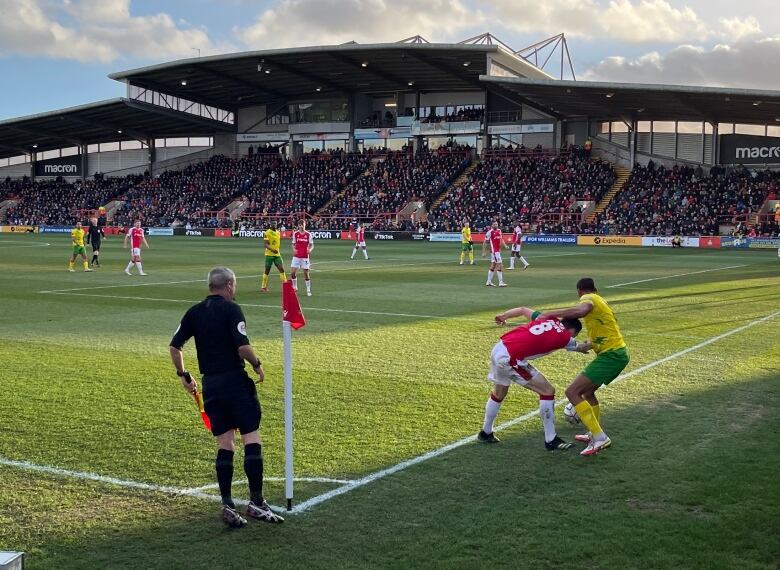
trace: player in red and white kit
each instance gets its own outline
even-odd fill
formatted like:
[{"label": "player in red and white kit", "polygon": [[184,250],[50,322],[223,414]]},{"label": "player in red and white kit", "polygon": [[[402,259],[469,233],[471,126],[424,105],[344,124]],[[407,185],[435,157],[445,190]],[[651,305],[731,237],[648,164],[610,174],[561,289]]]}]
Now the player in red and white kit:
[{"label": "player in red and white kit", "polygon": [[354,259],[356,253],[358,249],[362,249],[363,254],[365,259],[368,260],[369,258],[367,252],[365,240],[365,230],[362,224],[358,223],[356,229],[356,240],[355,245],[350,259]]},{"label": "player in red and white kit", "polygon": [[544,376],[529,361],[561,349],[586,353],[592,348],[589,341],[579,343],[574,339],[583,327],[578,319],[539,319],[540,312],[524,307],[519,307],[503,312],[495,317],[496,324],[503,325],[511,318],[522,316],[531,321],[504,334],[491,351],[491,368],[488,378],[494,385],[486,405],[483,427],[477,436],[479,440],[488,443],[495,443],[499,441],[493,432],[495,419],[511,384],[515,383],[538,394],[540,399],[539,412],[544,427],[545,445],[546,450],[567,449],[572,446],[557,436],[554,423],[555,389]]},{"label": "player in red and white kit", "polygon": [[133,227],[129,229],[125,237],[124,243],[124,247],[127,247],[129,239],[131,246],[131,259],[125,270],[126,275],[131,275],[131,270],[134,264],[137,269],[140,276],[147,275],[143,270],[141,260],[141,247],[142,243],[148,250],[149,246],[142,228],[140,220],[136,220]]},{"label": "player in red and white kit", "polygon": [[509,270],[514,270],[515,258],[519,259],[523,264],[523,270],[527,269],[530,265],[521,254],[522,246],[522,239],[523,231],[521,226],[521,222],[517,219],[513,232],[511,252],[510,263]]},{"label": "player in red and white kit", "polygon": [[294,288],[297,292],[297,269],[303,269],[306,288],[307,296],[311,296],[311,282],[309,273],[310,267],[310,254],[314,247],[312,235],[305,229],[305,222],[303,219],[298,222],[298,229],[292,233],[293,256],[291,264],[291,280]]},{"label": "player in red and white kit", "polygon": [[486,286],[494,286],[493,281],[494,272],[498,277],[498,286],[503,287],[507,286],[503,280],[503,268],[501,254],[501,249],[507,247],[503,240],[503,235],[499,227],[498,222],[493,222],[492,226],[485,234],[485,239],[483,243],[482,257],[486,255],[488,246],[490,248],[491,256],[491,261],[487,279]]}]

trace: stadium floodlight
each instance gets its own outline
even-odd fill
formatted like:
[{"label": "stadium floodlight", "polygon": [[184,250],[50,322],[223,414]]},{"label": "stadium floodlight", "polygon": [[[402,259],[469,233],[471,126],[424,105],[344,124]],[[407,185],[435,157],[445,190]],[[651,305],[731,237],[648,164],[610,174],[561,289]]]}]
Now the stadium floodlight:
[{"label": "stadium floodlight", "polygon": [[612,92],[608,93],[606,95],[607,98],[612,98],[614,95],[614,93]]},{"label": "stadium floodlight", "polygon": [[368,62],[367,61],[363,61],[362,63],[361,61],[361,67],[366,68],[368,66]]},{"label": "stadium floodlight", "polygon": [[34,148],[34,149],[38,147],[38,144],[34,144],[33,143],[32,148]]},{"label": "stadium floodlight", "polygon": [[186,79],[181,81],[181,86],[187,86],[187,81]]},{"label": "stadium floodlight", "polygon": [[120,129],[121,130],[117,130],[117,132],[118,134],[122,134],[122,130]]},{"label": "stadium floodlight", "polygon": [[465,61],[463,64],[464,67],[468,67],[469,66],[471,62],[469,61]]},{"label": "stadium floodlight", "polygon": [[270,69],[266,69],[264,70],[265,74],[270,74],[271,72],[271,70]]},{"label": "stadium floodlight", "polygon": [[408,86],[413,86],[414,84],[414,82],[413,81],[409,81],[408,84]]},{"label": "stadium floodlight", "polygon": [[318,92],[321,92],[322,88],[318,86],[315,90]]},{"label": "stadium floodlight", "polygon": [[753,106],[759,106],[761,103],[761,101],[755,101],[754,103],[753,101]]}]

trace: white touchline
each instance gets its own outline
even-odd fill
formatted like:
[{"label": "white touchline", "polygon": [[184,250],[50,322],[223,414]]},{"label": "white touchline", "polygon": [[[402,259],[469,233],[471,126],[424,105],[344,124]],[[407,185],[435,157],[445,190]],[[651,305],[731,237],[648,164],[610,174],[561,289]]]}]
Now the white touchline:
[{"label": "white touchline", "polygon": [[622,283],[607,286],[606,288],[616,288],[635,284],[668,279],[679,277],[699,274],[717,271],[746,267],[747,263],[746,264],[738,265],[702,270],[685,273],[652,278],[645,279]]},{"label": "white touchline", "polygon": [[[93,481],[121,487],[152,491],[168,494],[190,496],[198,498],[217,501],[221,500],[219,496],[206,493],[202,491],[218,488],[218,484],[211,484],[193,488],[183,488],[171,486],[158,485],[106,476],[95,473],[71,470],[37,464],[25,461],[19,461],[0,457],[0,465],[74,479]],[[341,485],[350,483],[350,480],[315,477],[298,477],[293,480],[300,482],[311,482],[335,484]],[[284,477],[265,477],[264,481],[284,481]],[[236,480],[234,484],[246,483],[246,480]],[[246,501],[237,500],[236,503],[247,504]],[[273,506],[274,509],[283,510],[282,507]]]},{"label": "white touchline", "polygon": [[[328,500],[362,486],[428,460],[442,455],[467,444],[476,441],[476,435],[471,435],[439,448],[355,480],[348,484],[304,501],[294,507],[293,512],[300,513]],[[631,378],[653,368],[700,349],[708,345],[772,319],[780,315],[780,310],[769,315],[755,320],[660,359],[649,363],[622,375],[617,378],[613,383]],[[538,410],[534,410],[497,426],[496,431],[503,430],[538,416]],[[556,406],[564,404],[567,399],[560,399],[555,402]]]}]

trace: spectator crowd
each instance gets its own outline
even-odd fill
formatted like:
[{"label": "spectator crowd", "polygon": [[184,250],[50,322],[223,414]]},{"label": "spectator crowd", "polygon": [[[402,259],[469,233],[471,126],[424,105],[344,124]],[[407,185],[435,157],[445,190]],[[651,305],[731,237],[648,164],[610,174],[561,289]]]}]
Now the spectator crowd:
[{"label": "spectator crowd", "polygon": [[612,186],[614,179],[614,171],[609,163],[590,160],[574,155],[557,157],[533,156],[488,158],[481,162],[470,175],[428,218],[433,231],[457,231],[461,226],[463,220],[469,220],[473,227],[485,227],[497,220],[502,227],[511,227],[516,219],[529,224],[543,214],[558,213],[580,214],[579,201],[598,201]]},{"label": "spectator crowd", "polygon": [[[776,192],[780,185],[780,172],[767,171],[752,173],[744,168],[729,170],[714,166],[706,177],[700,169],[677,165],[671,168],[656,165],[651,162],[644,166],[636,164],[625,186],[614,198],[607,209],[599,215],[593,223],[581,229],[589,233],[633,235],[718,235],[720,224],[727,224],[741,215],[759,211],[769,192]],[[767,222],[768,226],[762,229],[768,236],[772,234],[771,222]]]}]

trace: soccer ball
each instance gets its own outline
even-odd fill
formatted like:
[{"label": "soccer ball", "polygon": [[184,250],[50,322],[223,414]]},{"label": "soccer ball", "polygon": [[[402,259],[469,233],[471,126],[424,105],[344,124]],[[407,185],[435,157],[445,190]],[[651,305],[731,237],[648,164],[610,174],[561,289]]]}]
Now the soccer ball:
[{"label": "soccer ball", "polygon": [[564,416],[567,422],[573,425],[581,424],[581,420],[576,411],[571,403],[567,403],[563,410]]}]

